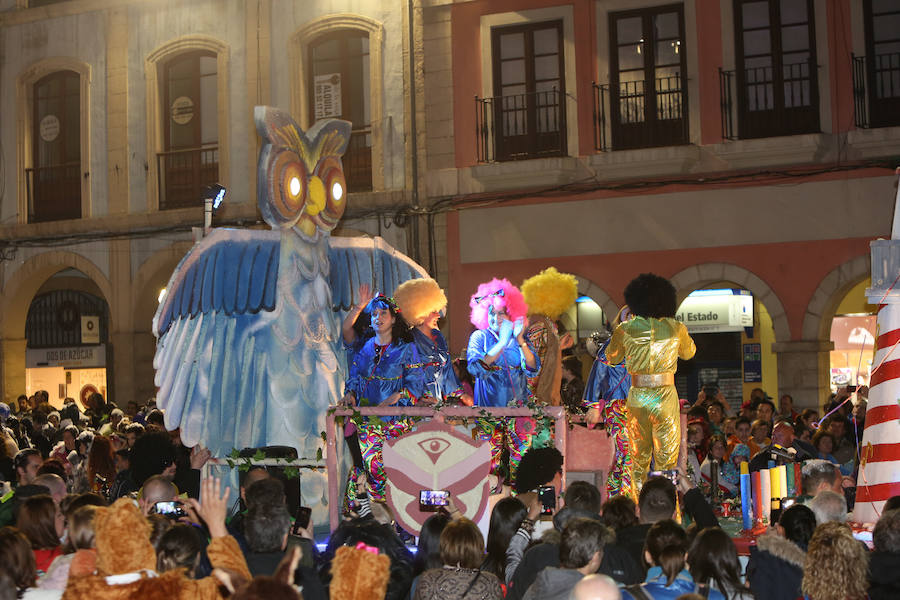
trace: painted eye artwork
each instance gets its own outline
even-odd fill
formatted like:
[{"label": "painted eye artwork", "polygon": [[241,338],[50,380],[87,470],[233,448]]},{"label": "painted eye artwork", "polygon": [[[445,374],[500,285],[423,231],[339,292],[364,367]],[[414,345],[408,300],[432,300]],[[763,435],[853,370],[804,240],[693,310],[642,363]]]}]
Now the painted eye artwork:
[{"label": "painted eye artwork", "polygon": [[386,493],[387,502],[402,527],[417,536],[424,522],[432,513],[420,510],[419,495],[422,490],[448,490],[454,504],[464,516],[476,522],[480,521],[486,510],[490,492],[488,478],[491,457],[489,444],[481,441],[476,442],[440,421],[431,421],[418,427],[411,432],[386,443],[383,450],[384,466],[387,480]]}]

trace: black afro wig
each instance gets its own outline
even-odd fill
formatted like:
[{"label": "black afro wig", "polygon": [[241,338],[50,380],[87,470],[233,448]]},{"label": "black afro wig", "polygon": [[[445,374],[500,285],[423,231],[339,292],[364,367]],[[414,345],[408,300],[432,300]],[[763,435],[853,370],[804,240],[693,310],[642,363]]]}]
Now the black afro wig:
[{"label": "black afro wig", "polygon": [[676,289],[666,278],[650,273],[643,273],[638,276],[627,285],[624,291],[625,301],[633,315],[644,317],[657,318],[675,317],[677,309]]},{"label": "black afro wig", "polygon": [[517,493],[524,493],[534,490],[542,485],[548,484],[562,468],[563,462],[563,455],[554,447],[530,449],[523,455],[516,472],[515,489]]}]

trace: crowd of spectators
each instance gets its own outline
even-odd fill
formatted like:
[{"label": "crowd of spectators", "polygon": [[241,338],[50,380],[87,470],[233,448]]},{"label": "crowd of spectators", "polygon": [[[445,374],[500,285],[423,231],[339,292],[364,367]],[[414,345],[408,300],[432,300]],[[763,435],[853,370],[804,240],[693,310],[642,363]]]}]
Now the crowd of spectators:
[{"label": "crowd of spectators", "polygon": [[[685,597],[838,600],[900,598],[900,497],[888,501],[874,530],[872,551],[856,539],[847,523],[846,468],[855,469],[853,454],[842,462],[847,431],[856,431],[854,421],[841,421],[842,406],[812,435],[807,435],[819,415],[793,412],[788,399],[777,408],[764,395],[733,418],[720,400],[703,398],[689,410],[691,451],[700,467],[678,475],[676,483],[663,476],[648,479],[636,503],[625,495],[602,500],[601,492],[590,482],[570,481],[548,519],[535,489],[558,481],[563,457],[553,448],[528,451],[520,463],[515,493],[493,504],[486,539],[476,524],[461,516],[452,505],[427,519],[415,549],[409,546],[389,518],[374,517],[365,475],[356,482],[360,509],[332,532],[323,551],[316,550],[310,530],[293,521],[283,481],[260,466],[240,474],[239,513],[226,515],[228,492],[214,479],[201,480],[200,469],[210,456],[203,448],[186,449],[176,431],[165,431],[162,413],[152,405],[129,404],[124,411],[106,404],[98,395],[87,400],[83,412],[73,400],[57,411],[38,393],[10,408],[0,403],[3,493],[0,508],[0,598],[77,598],[104,576],[136,576],[127,584],[152,586],[150,573],[183,591],[175,597],[302,598],[309,600],[344,597],[335,563],[346,545],[386,557],[383,597],[390,600],[516,599],[672,599]],[[709,501],[709,456],[715,457],[723,478],[730,478],[729,457],[734,454],[749,460],[775,443],[809,453],[802,472],[803,494],[753,546],[743,564],[731,537],[722,529]],[[125,537],[147,551],[146,560],[114,558],[113,541]],[[129,526],[113,531],[107,526],[113,514]],[[806,438],[820,442],[810,450]]]}]

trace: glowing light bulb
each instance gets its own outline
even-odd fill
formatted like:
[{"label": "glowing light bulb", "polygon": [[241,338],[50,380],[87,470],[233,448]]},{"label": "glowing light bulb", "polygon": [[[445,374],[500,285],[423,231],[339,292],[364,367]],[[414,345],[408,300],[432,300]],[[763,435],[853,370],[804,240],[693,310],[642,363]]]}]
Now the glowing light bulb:
[{"label": "glowing light bulb", "polygon": [[299,195],[301,189],[301,185],[300,181],[298,177],[292,177],[289,183],[289,190],[292,196],[296,196]]},{"label": "glowing light bulb", "polygon": [[332,198],[339,201],[343,196],[344,191],[342,185],[338,182],[334,182],[332,186]]}]

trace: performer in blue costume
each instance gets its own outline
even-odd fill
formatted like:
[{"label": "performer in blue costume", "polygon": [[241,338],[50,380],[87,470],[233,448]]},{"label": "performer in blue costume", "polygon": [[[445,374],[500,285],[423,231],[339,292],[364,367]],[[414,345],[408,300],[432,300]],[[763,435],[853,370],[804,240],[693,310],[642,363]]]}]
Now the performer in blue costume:
[{"label": "performer in blue costume", "polygon": [[469,371],[475,379],[475,405],[488,407],[523,406],[531,399],[526,379],[539,373],[540,363],[534,350],[524,337],[524,330],[527,307],[520,291],[507,280],[493,280],[480,286],[470,300],[470,321],[479,329],[470,336],[466,355]]},{"label": "performer in blue costume", "polygon": [[[482,284],[470,300],[471,313],[470,320],[479,329],[470,336],[467,351],[468,372],[475,378],[474,393],[475,406],[488,407],[522,407],[533,398],[528,385],[528,378],[536,376],[540,370],[540,361],[534,349],[525,338],[525,324],[528,308],[520,291],[507,280],[495,280]],[[534,431],[532,419],[500,419],[477,419],[480,438],[490,441],[492,455],[492,471],[501,481],[510,479],[523,455],[531,445]],[[508,466],[503,459],[504,450],[508,452]]]},{"label": "performer in blue costume", "polygon": [[590,428],[602,422],[614,443],[614,459],[607,478],[607,494],[611,497],[630,490],[630,460],[626,426],[627,415],[625,405],[631,383],[624,361],[618,365],[613,365],[608,362],[605,354],[610,338],[609,331],[595,333],[595,342],[598,347],[597,357],[590,372],[585,388],[584,406],[587,411],[587,419]]},{"label": "performer in blue costume", "polygon": [[412,333],[414,347],[412,351],[413,366],[421,370],[424,388],[420,401],[427,402],[442,402],[449,399],[460,400],[469,407],[473,403],[471,395],[465,393],[454,371],[446,340],[438,328],[438,323],[447,305],[446,295],[435,280],[429,278],[409,280],[398,286],[394,293],[393,297],[405,319],[413,326]]},{"label": "performer in blue costume", "polygon": [[[345,390],[344,403],[357,406],[413,406],[424,390],[421,371],[412,367],[412,348],[408,327],[393,300],[379,294],[371,301],[366,309],[371,318],[371,325],[374,335],[364,343],[352,362]],[[408,432],[411,428],[411,421],[402,418],[387,417],[380,419],[372,419],[358,430],[363,461],[368,472],[372,499],[376,501],[383,501],[385,484],[382,457],[382,449],[385,441]],[[355,485],[348,485],[348,497],[352,502],[355,498]],[[351,474],[351,481],[355,481],[357,473]]]}]

